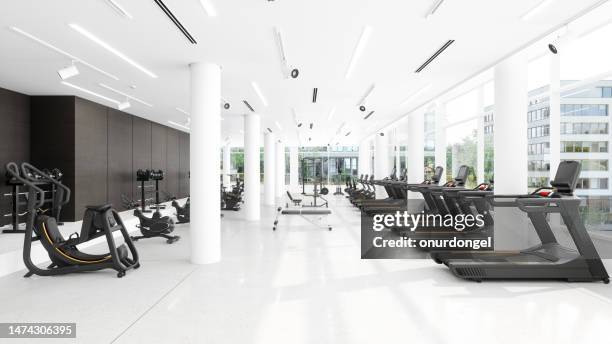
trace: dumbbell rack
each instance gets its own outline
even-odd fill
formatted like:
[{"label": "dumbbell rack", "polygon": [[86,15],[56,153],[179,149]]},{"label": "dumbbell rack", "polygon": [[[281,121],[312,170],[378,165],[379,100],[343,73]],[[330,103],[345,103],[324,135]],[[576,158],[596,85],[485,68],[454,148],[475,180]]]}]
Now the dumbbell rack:
[{"label": "dumbbell rack", "polygon": [[152,198],[146,198],[147,191],[148,192],[152,192],[146,189],[152,189],[155,186],[152,184],[147,184],[145,185],[146,180],[140,180],[141,185],[138,186],[141,192],[141,211],[144,213],[149,213],[152,211],[147,209],[146,208],[147,201],[151,201],[154,199]]}]

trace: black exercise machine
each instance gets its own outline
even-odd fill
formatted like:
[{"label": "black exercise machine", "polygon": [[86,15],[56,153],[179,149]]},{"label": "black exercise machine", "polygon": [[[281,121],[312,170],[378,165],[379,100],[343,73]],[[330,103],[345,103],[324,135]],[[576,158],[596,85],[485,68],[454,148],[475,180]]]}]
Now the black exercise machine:
[{"label": "black exercise machine", "polygon": [[175,208],[176,212],[176,216],[179,224],[182,223],[189,223],[190,221],[190,198],[188,198],[185,204],[182,206],[175,200],[173,200],[171,204]]},{"label": "black exercise machine", "polygon": [[[117,277],[124,277],[127,270],[136,269],[140,266],[137,252],[119,215],[109,204],[97,206],[86,206],[84,217],[80,233],[74,233],[66,240],[59,229],[55,218],[44,214],[40,209],[45,203],[44,191],[41,187],[52,183],[60,192],[61,197],[56,206],[60,208],[70,201],[70,189],[44,172],[27,163],[23,163],[21,167],[21,174],[17,163],[11,162],[6,165],[7,171],[16,179],[28,188],[28,193],[26,231],[24,238],[23,255],[24,263],[29,272],[23,277],[29,277],[33,275],[47,276],[107,269],[113,269],[117,271]],[[109,249],[109,253],[99,254],[88,254],[80,251],[76,246],[105,235]],[[47,268],[40,268],[33,263],[31,256],[32,242],[39,240],[48,253],[51,263]],[[113,232],[120,231],[125,243],[117,247]]]},{"label": "black exercise machine", "polygon": [[[279,221],[279,217],[282,215],[298,215],[319,228],[326,228],[330,231],[332,230],[332,226],[326,223],[323,223],[323,219],[332,214],[331,209],[325,208],[326,209],[320,208],[307,207],[301,204],[303,199],[294,198],[288,190],[287,195],[293,205],[293,207],[286,203],[286,208],[278,207],[273,227],[274,232],[277,229]],[[314,215],[315,219],[311,218]]]}]

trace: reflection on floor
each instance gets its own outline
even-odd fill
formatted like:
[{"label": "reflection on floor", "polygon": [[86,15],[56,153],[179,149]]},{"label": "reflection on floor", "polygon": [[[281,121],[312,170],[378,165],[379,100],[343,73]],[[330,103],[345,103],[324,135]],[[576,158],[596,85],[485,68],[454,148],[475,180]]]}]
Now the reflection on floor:
[{"label": "reflection on floor", "polygon": [[[77,322],[77,343],[445,343],[514,343],[523,342],[588,343],[608,337],[612,314],[612,287],[600,283],[574,284],[559,282],[498,282],[472,283],[454,278],[444,267],[427,260],[393,260],[363,261],[359,259],[359,214],[341,196],[330,200],[334,230],[316,229],[298,217],[283,217],[281,229],[272,232],[274,208],[264,208],[261,222],[250,223],[242,220],[240,212],[226,212],[223,221],[223,259],[221,263],[204,266],[190,266],[188,225],[178,225],[176,231],[183,239],[170,246],[162,240],[151,239],[136,243],[142,258],[142,268],[118,280],[112,271],[52,277],[35,277],[24,279],[21,272],[0,278],[0,322]],[[612,272],[612,263],[607,261],[608,270]]]}]

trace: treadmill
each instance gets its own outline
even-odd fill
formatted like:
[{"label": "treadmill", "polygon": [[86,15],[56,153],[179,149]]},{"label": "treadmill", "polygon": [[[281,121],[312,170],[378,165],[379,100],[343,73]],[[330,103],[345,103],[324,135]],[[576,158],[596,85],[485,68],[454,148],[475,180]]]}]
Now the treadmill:
[{"label": "treadmill", "polygon": [[[587,231],[580,218],[579,209],[580,199],[573,194],[581,169],[580,163],[576,161],[563,161],[559,165],[555,178],[551,183],[552,188],[543,188],[530,195],[495,195],[487,198],[493,206],[516,207],[527,214],[533,225],[541,242],[537,245],[520,251],[464,252],[442,252],[432,253],[432,258],[438,262],[446,264],[452,273],[457,277],[478,282],[491,279],[506,280],[542,280],[549,279],[579,282],[594,281],[602,281],[608,285],[609,276]],[[577,249],[572,249],[559,244],[547,220],[547,214],[559,213]],[[495,201],[496,198],[511,199],[511,201]]]}]

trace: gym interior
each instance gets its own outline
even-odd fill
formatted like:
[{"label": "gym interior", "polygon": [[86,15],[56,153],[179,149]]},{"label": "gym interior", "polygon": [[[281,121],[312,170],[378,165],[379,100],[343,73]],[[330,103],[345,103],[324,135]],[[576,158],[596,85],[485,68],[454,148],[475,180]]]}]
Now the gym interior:
[{"label": "gym interior", "polygon": [[353,1],[89,0],[5,0],[0,18],[0,185],[0,343],[216,343],[579,343],[608,342],[612,297],[609,274],[612,269],[611,101],[612,97],[612,2],[605,0],[473,0]]}]

